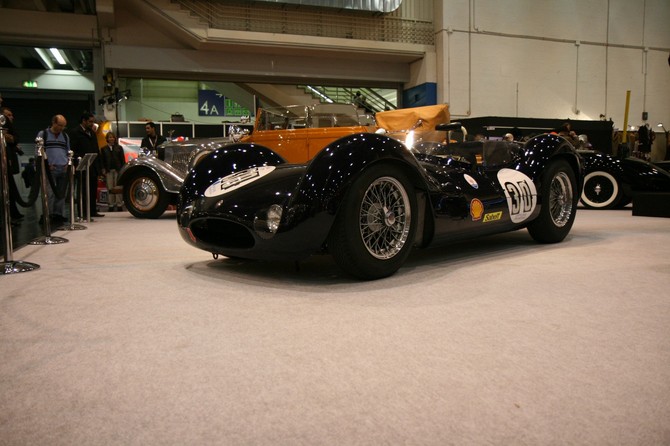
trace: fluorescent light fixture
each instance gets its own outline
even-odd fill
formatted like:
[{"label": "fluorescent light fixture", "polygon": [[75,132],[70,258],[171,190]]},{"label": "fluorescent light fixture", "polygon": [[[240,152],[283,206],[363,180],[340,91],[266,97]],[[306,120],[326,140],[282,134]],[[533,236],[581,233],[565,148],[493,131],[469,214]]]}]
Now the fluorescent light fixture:
[{"label": "fluorescent light fixture", "polygon": [[334,101],[317,90],[312,87],[308,85],[307,88],[312,92],[320,97],[328,103],[333,103]]},{"label": "fluorescent light fixture", "polygon": [[50,50],[53,55],[57,61],[60,65],[64,65],[67,63],[66,62],[64,58],[59,49],[55,48],[50,48]]},{"label": "fluorescent light fixture", "polygon": [[40,57],[45,65],[50,69],[53,69],[53,63],[51,59],[45,51],[41,48],[34,48],[37,53]]}]

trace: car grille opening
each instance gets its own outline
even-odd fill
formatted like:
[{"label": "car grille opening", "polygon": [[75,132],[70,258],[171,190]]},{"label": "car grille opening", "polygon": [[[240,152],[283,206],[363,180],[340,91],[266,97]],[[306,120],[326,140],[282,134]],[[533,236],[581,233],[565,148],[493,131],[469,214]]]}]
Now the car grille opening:
[{"label": "car grille opening", "polygon": [[186,174],[188,169],[188,162],[195,150],[193,147],[176,147],[168,146],[165,150],[165,161],[171,165],[175,169],[184,174]]},{"label": "car grille opening", "polygon": [[254,246],[254,238],[247,228],[239,224],[225,220],[210,218],[196,221],[191,224],[190,229],[193,235],[201,242],[224,248],[249,249]]}]

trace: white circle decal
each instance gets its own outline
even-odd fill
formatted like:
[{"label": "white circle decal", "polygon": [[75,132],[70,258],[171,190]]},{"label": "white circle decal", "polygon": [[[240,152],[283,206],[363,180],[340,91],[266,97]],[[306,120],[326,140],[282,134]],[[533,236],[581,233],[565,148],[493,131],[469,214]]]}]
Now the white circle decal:
[{"label": "white circle decal", "polygon": [[537,191],[534,183],[531,178],[521,172],[511,169],[501,169],[496,176],[504,191],[507,201],[511,221],[515,223],[520,223],[529,218],[537,205]]}]

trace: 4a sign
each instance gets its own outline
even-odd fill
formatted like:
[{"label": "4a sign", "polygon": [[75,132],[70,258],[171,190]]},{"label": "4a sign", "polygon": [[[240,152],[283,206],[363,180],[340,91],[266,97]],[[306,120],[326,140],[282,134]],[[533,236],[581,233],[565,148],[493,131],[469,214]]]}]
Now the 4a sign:
[{"label": "4a sign", "polygon": [[214,90],[198,90],[198,116],[225,116],[225,107],[224,103],[225,97],[221,94]]},{"label": "4a sign", "polygon": [[220,116],[237,117],[250,115],[249,110],[241,106],[232,100],[215,90],[198,90],[198,116]]}]

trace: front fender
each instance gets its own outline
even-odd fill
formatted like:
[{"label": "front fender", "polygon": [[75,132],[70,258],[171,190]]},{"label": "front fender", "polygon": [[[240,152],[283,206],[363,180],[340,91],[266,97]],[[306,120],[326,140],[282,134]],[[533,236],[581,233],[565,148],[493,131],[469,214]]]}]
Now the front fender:
[{"label": "front fender", "polygon": [[197,166],[191,169],[184,180],[180,192],[180,201],[194,199],[202,195],[209,186],[227,175],[254,167],[284,164],[285,160],[275,152],[268,148],[257,144],[243,143],[238,143],[222,147],[210,153],[199,160]]},{"label": "front fender", "polygon": [[362,133],[347,136],[333,142],[320,151],[308,165],[295,194],[289,200],[288,207],[295,223],[309,222],[309,232],[314,233],[315,238],[325,240],[343,199],[350,185],[358,175],[370,165],[381,162],[395,163],[403,165],[417,186],[426,189],[425,182],[419,173],[422,169],[404,144],[395,139],[381,135],[368,133]]},{"label": "front fender", "polygon": [[117,181],[119,185],[126,186],[126,182],[137,172],[143,169],[147,169],[155,173],[158,177],[164,190],[171,193],[178,193],[184,181],[184,175],[169,164],[153,156],[147,156],[134,159],[124,166],[121,170]]},{"label": "front fender", "polygon": [[612,175],[619,180],[623,179],[624,171],[621,160],[615,158],[608,154],[591,150],[586,151],[579,151],[584,161],[585,170],[587,173],[595,171],[604,171]]},{"label": "front fender", "polygon": [[623,171],[623,184],[626,191],[629,196],[638,192],[670,192],[670,173],[646,161],[636,158],[631,157],[621,160]]}]

